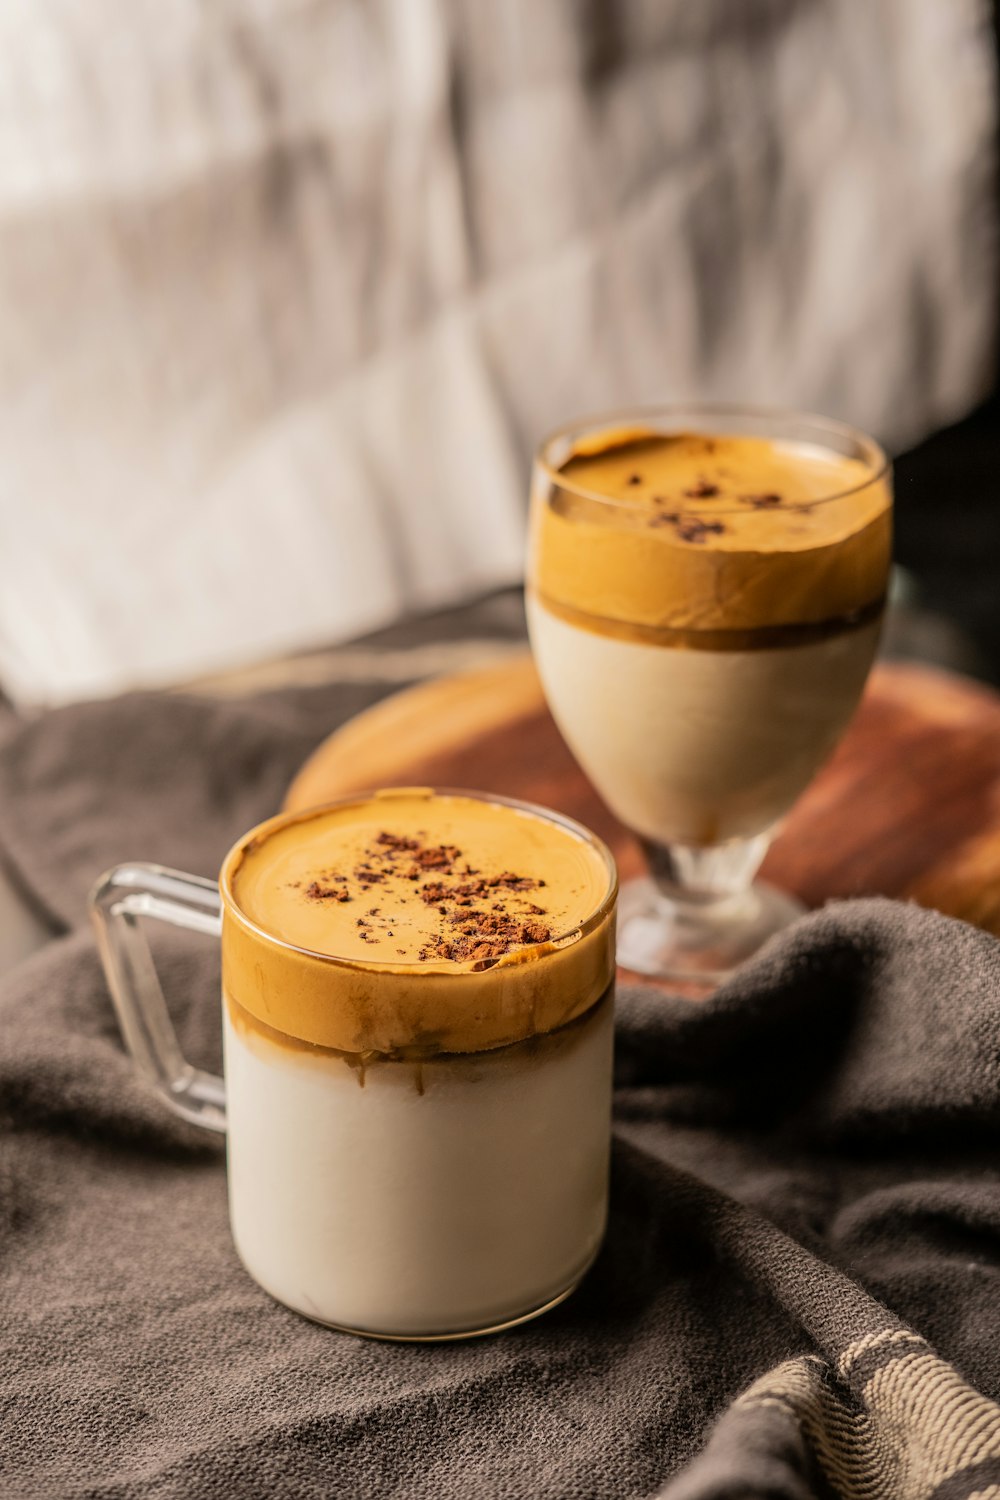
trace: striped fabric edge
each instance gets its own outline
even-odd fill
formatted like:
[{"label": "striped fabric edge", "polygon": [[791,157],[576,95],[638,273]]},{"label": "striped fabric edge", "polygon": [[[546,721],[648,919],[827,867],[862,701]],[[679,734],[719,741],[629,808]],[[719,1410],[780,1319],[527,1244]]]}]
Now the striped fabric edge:
[{"label": "striped fabric edge", "polygon": [[844,1500],[1000,1500],[1000,1406],[979,1394],[919,1336],[897,1327],[870,1334],[849,1345],[833,1369],[816,1355],[790,1359],[758,1379],[733,1405],[739,1409],[780,1408],[798,1423],[833,1491]]}]

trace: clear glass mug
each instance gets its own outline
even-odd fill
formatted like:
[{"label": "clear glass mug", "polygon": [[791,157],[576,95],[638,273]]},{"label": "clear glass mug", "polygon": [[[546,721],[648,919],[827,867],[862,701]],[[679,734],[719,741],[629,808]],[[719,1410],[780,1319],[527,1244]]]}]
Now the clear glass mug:
[{"label": "clear glass mug", "polygon": [[[138,1068],[171,1110],[189,1122],[227,1135],[230,1220],[236,1248],[247,1271],[270,1295],[301,1314],[344,1331],[388,1339],[439,1340],[492,1332],[538,1315],[570,1295],[597,1254],[606,1224],[610,1133],[616,869],[607,847],[577,823],[531,805],[486,796],[482,800],[552,821],[590,845],[607,873],[603,900],[579,927],[508,965],[465,962],[441,966],[348,961],[296,948],[251,923],[233,897],[233,873],[254,841],[322,815],[326,808],[271,819],[242,837],[225,858],[218,883],[150,864],[122,864],[102,877],[92,893],[91,914],[123,1038]],[[221,939],[225,1079],[191,1067],[180,1051],[141,922],[149,918]],[[478,1020],[477,1050],[448,1051],[446,1035],[427,1045],[369,1047],[353,1052],[275,1030],[261,1015],[274,986],[293,1000],[307,1032],[309,1015],[374,1014],[376,1029],[433,1001]],[[522,1017],[517,1007],[527,979],[534,998]]]},{"label": "clear glass mug", "polygon": [[[877,648],[891,565],[891,467],[879,444],[856,430],[823,417],[733,406],[679,406],[619,412],[567,425],[540,444],[534,463],[526,603],[533,654],[550,709],[569,747],[612,812],[640,837],[651,874],[622,888],[617,951],[623,967],[655,975],[713,981],[722,977],[803,910],[799,902],[754,878],[778,825],[836,745],[857,706]],[[822,462],[853,477],[804,503],[766,492],[732,497],[706,478],[640,505],[643,459],[631,458],[615,474],[615,493],[596,491],[564,469],[568,462],[648,439],[679,438],[704,445],[705,472],[724,439],[753,439],[781,450],[786,471]]]}]

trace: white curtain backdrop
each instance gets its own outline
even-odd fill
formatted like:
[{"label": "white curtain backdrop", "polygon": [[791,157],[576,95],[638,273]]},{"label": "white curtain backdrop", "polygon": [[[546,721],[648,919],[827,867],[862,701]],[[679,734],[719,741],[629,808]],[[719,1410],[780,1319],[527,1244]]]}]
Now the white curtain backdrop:
[{"label": "white curtain backdrop", "polygon": [[995,83],[984,2],[960,0],[481,0],[0,0],[0,686],[23,702],[50,702],[174,680],[353,634],[417,607],[443,603],[519,577],[529,450],[548,426],[604,405],[710,396],[797,404],[844,416],[898,446],[966,410],[985,389],[992,357],[997,275],[993,195]]}]

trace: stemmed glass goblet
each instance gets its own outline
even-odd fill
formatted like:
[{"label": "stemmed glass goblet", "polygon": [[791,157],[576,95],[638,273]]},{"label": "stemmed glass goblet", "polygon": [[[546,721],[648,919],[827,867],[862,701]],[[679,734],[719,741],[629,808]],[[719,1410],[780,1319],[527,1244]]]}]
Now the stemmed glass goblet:
[{"label": "stemmed glass goblet", "polygon": [[618,957],[624,966],[649,974],[715,980],[736,966],[803,910],[797,901],[754,878],[778,824],[837,744],[859,700],[877,648],[890,567],[892,494],[889,462],[876,442],[843,424],[810,415],[737,407],[689,407],[629,411],[567,426],[543,441],[534,463],[527,607],[534,656],[551,711],[576,758],[610,809],[643,842],[650,874],[623,887],[619,907]]}]

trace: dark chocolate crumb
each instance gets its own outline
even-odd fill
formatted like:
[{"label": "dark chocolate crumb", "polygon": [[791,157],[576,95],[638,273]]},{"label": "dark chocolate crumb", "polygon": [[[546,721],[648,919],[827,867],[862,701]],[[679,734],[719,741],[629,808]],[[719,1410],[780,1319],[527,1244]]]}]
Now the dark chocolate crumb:
[{"label": "dark chocolate crumb", "polygon": [[760,494],[749,494],[740,496],[741,501],[756,509],[771,509],[779,507],[782,503],[782,497],[776,493],[764,493]]},{"label": "dark chocolate crumb", "polygon": [[716,521],[703,521],[697,518],[687,517],[677,527],[678,536],[684,541],[701,544],[705,542],[707,536],[715,534],[722,534],[726,529],[723,523]]},{"label": "dark chocolate crumb", "polygon": [[448,867],[453,865],[460,856],[461,852],[457,847],[443,845],[418,850],[415,856],[417,866],[423,869]]},{"label": "dark chocolate crumb", "polygon": [[333,900],[339,903],[345,903],[353,900],[346,887],[335,887],[322,885],[317,881],[313,881],[307,888],[306,893],[307,897],[314,900]]},{"label": "dark chocolate crumb", "polygon": [[682,541],[703,544],[709,535],[723,534],[726,530],[726,526],[718,520],[704,520],[699,517],[672,512],[658,515],[652,518],[650,525],[655,526],[672,525],[677,535]]},{"label": "dark chocolate crumb", "polygon": [[393,851],[413,851],[418,849],[419,845],[416,840],[395,835],[389,832],[384,831],[379,833],[376,839],[377,844]]}]

